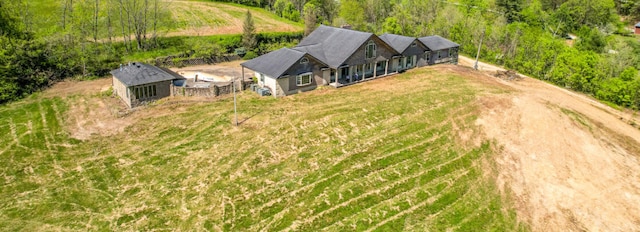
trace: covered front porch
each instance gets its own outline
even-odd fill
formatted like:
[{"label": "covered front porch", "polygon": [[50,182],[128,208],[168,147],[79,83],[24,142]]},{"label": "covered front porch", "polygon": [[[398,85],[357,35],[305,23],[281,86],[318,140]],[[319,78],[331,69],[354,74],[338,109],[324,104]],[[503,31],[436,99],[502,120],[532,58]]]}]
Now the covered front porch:
[{"label": "covered front porch", "polygon": [[335,69],[330,69],[329,85],[337,88],[371,80],[397,73],[400,71],[396,68],[392,68],[394,61],[397,63],[398,58],[395,57],[390,60],[379,56],[375,61],[376,62],[355,65],[347,66],[349,65],[342,66]]}]

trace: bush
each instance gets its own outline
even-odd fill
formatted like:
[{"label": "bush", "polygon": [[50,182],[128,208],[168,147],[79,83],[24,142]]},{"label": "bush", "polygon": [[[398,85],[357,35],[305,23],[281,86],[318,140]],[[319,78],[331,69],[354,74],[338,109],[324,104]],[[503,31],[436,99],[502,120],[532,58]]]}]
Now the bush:
[{"label": "bush", "polygon": [[243,58],[244,60],[248,60],[258,57],[257,53],[253,51],[250,51],[246,52],[246,53]]}]

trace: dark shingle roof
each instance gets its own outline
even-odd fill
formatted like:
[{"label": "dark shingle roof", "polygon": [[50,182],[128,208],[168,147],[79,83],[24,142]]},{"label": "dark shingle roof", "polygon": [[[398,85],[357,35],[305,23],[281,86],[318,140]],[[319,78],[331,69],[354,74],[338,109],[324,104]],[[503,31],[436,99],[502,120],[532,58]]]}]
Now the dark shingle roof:
[{"label": "dark shingle roof", "polygon": [[324,47],[320,44],[313,44],[315,45],[300,46],[292,48],[293,49],[297,51],[304,52],[309,54],[319,60],[324,62],[326,59],[323,48]]},{"label": "dark shingle roof", "polygon": [[438,50],[446,49],[455,47],[459,47],[460,45],[449,40],[436,35],[432,36],[422,37],[418,39],[420,41],[426,46],[433,51]]},{"label": "dark shingle roof", "polygon": [[358,31],[321,25],[299,43],[300,44],[293,49],[299,50],[311,46],[316,46],[314,49],[306,51],[310,54],[333,68],[337,68],[343,63],[363,44],[374,34]]},{"label": "dark shingle roof", "polygon": [[296,62],[303,57],[307,53],[287,48],[282,48],[277,50],[270,52],[243,63],[240,65],[253,70],[262,73],[274,78],[278,78],[279,77]]},{"label": "dark shingle roof", "polygon": [[134,62],[129,65],[125,65],[120,68],[111,71],[110,73],[119,80],[127,87],[140,85],[164,81],[170,80],[181,79],[186,79],[178,74],[170,70],[165,68],[161,68],[151,65],[144,63]]},{"label": "dark shingle roof", "polygon": [[392,48],[401,53],[405,51],[416,39],[415,37],[411,37],[393,34],[384,34],[380,36],[379,37],[379,38],[392,47]]}]

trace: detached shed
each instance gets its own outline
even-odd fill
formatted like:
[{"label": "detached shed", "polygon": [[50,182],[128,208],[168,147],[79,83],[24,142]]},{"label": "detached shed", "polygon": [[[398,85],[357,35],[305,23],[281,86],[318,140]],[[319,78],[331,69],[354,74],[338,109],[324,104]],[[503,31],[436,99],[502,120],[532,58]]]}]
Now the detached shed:
[{"label": "detached shed", "polygon": [[138,106],[146,102],[155,100],[166,97],[171,95],[171,85],[174,80],[182,80],[186,78],[166,68],[162,68],[147,64],[138,62],[134,62],[109,72],[113,75],[112,83],[114,93],[121,98],[126,105],[131,108]]},{"label": "detached shed", "polygon": [[640,22],[638,22],[635,26],[635,34],[640,34]]}]

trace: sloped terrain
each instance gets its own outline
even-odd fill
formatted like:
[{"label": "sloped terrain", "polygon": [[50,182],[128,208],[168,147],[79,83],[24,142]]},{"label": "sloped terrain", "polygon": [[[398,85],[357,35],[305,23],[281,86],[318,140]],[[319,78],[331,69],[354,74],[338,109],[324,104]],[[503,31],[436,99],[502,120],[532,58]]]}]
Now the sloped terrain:
[{"label": "sloped terrain", "polygon": [[0,227],[10,230],[150,230],[154,229],[231,231],[246,230],[328,231],[485,230],[588,230],[629,231],[638,230],[638,176],[640,172],[638,154],[640,131],[629,123],[633,117],[606,107],[584,96],[566,91],[532,79],[508,82],[462,66],[438,65],[339,89],[325,88],[278,99],[259,97],[249,91],[239,94],[239,127],[233,127],[233,100],[228,97],[214,99],[170,98],[123,115],[115,113],[120,106],[117,100],[105,95],[109,81],[83,82],[83,89],[62,83],[43,93],[0,108],[0,132],[5,140],[0,141],[0,200]]},{"label": "sloped terrain", "polygon": [[[514,89],[510,93],[482,97],[483,110],[477,122],[489,137],[495,139],[502,148],[496,161],[499,171],[498,182],[502,192],[515,198],[519,216],[530,223],[533,229],[539,231],[565,230],[580,231],[640,231],[640,161],[640,129],[637,115],[618,111],[585,96],[530,78],[526,78],[522,81],[497,81],[502,85]],[[489,75],[502,68],[480,63],[480,69]],[[462,57],[461,65],[472,66],[472,60]]]},{"label": "sloped terrain", "polygon": [[[407,73],[341,89],[326,88],[281,99],[261,98],[250,92],[239,94],[240,127],[232,126],[233,104],[230,98],[204,101],[181,98],[164,100],[121,117],[108,114],[109,110],[96,111],[113,106],[108,97],[98,93],[74,95],[57,89],[70,87],[57,86],[43,94],[0,108],[0,131],[6,139],[1,142],[0,226],[9,230],[101,230],[150,230],[154,229],[189,230],[282,230],[305,231],[322,229],[332,231],[359,230],[472,230],[525,230],[526,226],[517,222],[515,212],[508,199],[502,198],[495,182],[496,173],[491,164],[496,148],[491,141],[483,139],[475,121],[480,110],[476,103],[479,95],[505,90],[484,85],[446,70],[460,68],[453,65],[413,70]],[[74,127],[109,125],[108,133],[94,133],[79,139],[72,138]],[[82,117],[93,118],[89,124],[77,124]],[[124,119],[134,123],[119,125]]]}]

